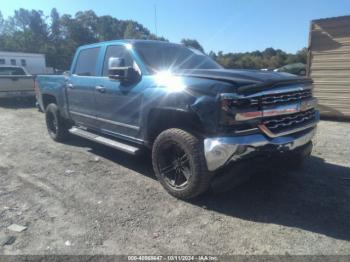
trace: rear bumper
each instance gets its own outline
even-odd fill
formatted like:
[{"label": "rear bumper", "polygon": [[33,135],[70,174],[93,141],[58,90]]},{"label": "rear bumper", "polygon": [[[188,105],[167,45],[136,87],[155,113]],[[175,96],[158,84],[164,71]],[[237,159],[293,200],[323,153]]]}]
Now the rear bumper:
[{"label": "rear bumper", "polygon": [[35,92],[31,90],[29,91],[6,91],[0,92],[0,98],[9,98],[26,97],[35,97]]},{"label": "rear bumper", "polygon": [[277,137],[269,138],[263,134],[255,134],[243,136],[218,137],[210,138],[206,138],[204,141],[204,149],[207,166],[209,171],[214,171],[229,164],[229,163],[245,159],[254,155],[260,154],[279,153],[283,153],[293,151],[305,145],[311,141],[316,132],[316,126],[300,133]]}]

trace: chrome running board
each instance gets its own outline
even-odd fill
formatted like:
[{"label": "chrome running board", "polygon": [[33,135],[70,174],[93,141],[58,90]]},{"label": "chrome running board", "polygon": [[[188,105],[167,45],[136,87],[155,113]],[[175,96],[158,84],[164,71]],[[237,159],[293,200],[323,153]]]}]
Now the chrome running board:
[{"label": "chrome running board", "polygon": [[104,137],[80,128],[76,127],[72,127],[69,131],[70,133],[84,138],[93,141],[119,150],[130,154],[135,155],[140,151],[140,148],[136,147],[116,141],[109,138]]}]

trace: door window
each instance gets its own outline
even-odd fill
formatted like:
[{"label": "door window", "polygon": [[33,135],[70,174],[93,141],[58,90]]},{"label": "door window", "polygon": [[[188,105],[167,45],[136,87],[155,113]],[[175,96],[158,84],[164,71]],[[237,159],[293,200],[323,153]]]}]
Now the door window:
[{"label": "door window", "polygon": [[103,76],[108,76],[108,62],[110,57],[114,57],[123,58],[125,61],[125,66],[132,67],[133,65],[133,60],[129,52],[124,46],[120,45],[115,45],[111,46],[108,46],[106,51],[103,68]]},{"label": "door window", "polygon": [[78,56],[77,61],[75,68],[74,74],[82,76],[96,76],[96,67],[100,48],[91,48],[87,49],[81,50]]}]

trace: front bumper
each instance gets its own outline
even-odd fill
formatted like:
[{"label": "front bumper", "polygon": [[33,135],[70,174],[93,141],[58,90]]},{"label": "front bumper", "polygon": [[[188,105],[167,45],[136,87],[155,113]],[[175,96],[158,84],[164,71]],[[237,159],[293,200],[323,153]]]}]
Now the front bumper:
[{"label": "front bumper", "polygon": [[213,171],[225,166],[232,162],[242,160],[250,156],[261,153],[262,154],[272,152],[276,153],[279,152],[285,152],[292,151],[308,143],[312,139],[316,132],[316,127],[296,134],[291,134],[284,136],[269,138],[263,134],[255,134],[243,136],[234,136],[222,137],[206,138],[204,141],[204,149],[208,170]]}]

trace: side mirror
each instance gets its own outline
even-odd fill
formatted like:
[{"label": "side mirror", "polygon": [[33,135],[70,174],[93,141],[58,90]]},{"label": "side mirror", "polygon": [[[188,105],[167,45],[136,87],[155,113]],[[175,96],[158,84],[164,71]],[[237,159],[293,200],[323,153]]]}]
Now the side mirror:
[{"label": "side mirror", "polygon": [[139,75],[135,70],[134,68],[129,66],[125,66],[125,61],[123,58],[115,57],[110,57],[108,63],[108,75],[110,79],[120,80],[122,82],[133,82],[137,80],[139,76]]}]

